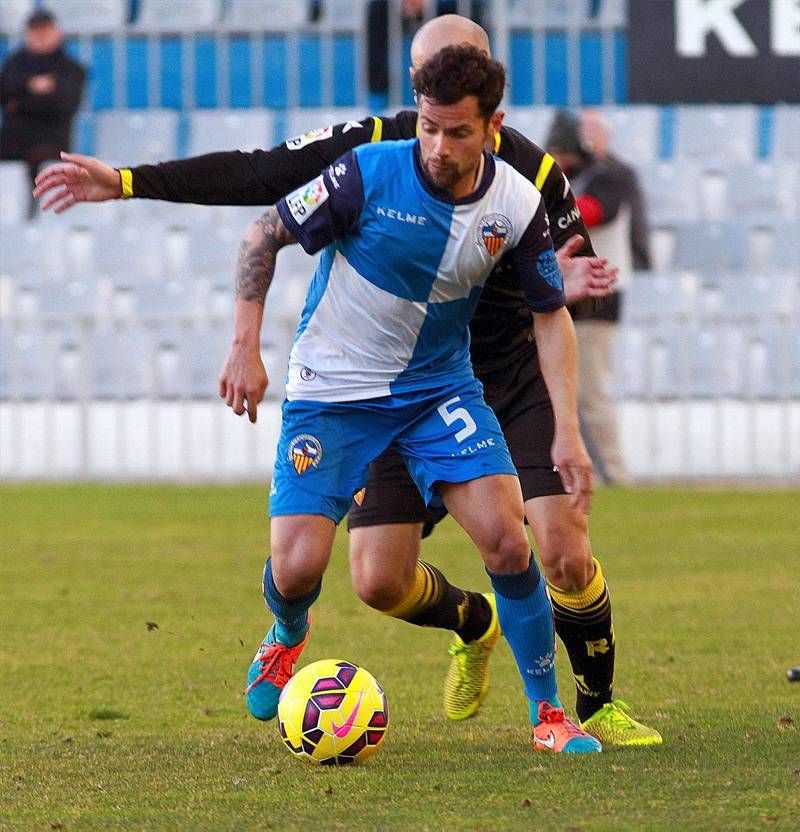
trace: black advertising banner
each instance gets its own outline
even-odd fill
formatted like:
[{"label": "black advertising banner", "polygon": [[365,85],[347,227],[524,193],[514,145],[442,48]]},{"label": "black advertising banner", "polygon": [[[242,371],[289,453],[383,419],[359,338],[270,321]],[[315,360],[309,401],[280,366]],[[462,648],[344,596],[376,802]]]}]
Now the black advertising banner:
[{"label": "black advertising banner", "polygon": [[800,0],[629,0],[629,100],[638,103],[700,103],[707,102],[768,104],[782,102],[800,103]]}]

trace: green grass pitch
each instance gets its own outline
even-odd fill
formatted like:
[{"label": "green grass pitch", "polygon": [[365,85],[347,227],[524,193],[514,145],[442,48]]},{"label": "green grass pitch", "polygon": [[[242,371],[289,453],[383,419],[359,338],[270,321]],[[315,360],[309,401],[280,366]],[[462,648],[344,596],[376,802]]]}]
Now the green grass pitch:
[{"label": "green grass pitch", "polygon": [[[303,662],[334,656],[363,664],[384,684],[390,703],[390,726],[384,746],[367,765],[354,769],[314,769],[290,757],[274,727],[248,718],[242,698],[244,673],[269,622],[260,594],[260,574],[268,544],[265,487],[138,487],[5,485],[0,496],[0,830],[572,830],[799,829],[800,817],[800,684],[788,684],[784,670],[800,661],[800,493],[793,491],[738,492],[671,489],[600,491],[592,518],[592,540],[612,588],[618,648],[616,693],[666,738],[662,748],[614,750],[584,758],[535,754],[528,747],[525,704],[508,647],[501,643],[492,662],[492,690],[478,718],[452,725],[441,715],[441,686],[447,666],[448,635],[389,620],[359,603],[349,587],[345,532],[340,532]],[[449,520],[424,547],[424,555],[460,584],[483,589],[489,586],[477,554]],[[575,700],[564,652],[559,653],[559,672],[565,703]]]}]

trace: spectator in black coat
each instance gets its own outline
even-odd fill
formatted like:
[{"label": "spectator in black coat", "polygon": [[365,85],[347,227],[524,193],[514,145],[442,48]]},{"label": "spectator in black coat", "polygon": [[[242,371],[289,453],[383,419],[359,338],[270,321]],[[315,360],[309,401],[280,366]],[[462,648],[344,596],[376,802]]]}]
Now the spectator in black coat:
[{"label": "spectator in black coat", "polygon": [[21,160],[27,163],[32,183],[43,161],[59,158],[60,150],[70,151],[72,121],[80,104],[86,73],[82,66],[67,55],[63,48],[63,35],[52,14],[41,9],[34,12],[27,21],[23,47],[11,54],[0,72],[0,104],[3,116],[0,131],[0,160]]}]

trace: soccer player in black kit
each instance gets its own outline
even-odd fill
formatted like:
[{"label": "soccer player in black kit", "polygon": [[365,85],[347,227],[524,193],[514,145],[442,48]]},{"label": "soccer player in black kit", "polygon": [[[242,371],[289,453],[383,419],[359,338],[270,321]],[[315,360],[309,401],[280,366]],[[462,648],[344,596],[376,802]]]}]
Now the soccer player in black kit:
[{"label": "soccer player in black kit", "polygon": [[[471,326],[473,367],[504,431],[521,482],[526,512],[548,581],[557,632],[569,655],[577,689],[577,711],[582,727],[606,745],[650,745],[662,743],[660,733],[632,718],[625,703],[612,697],[615,644],[610,598],[601,567],[592,554],[587,519],[591,489],[591,469],[588,459],[564,450],[572,444],[558,435],[557,415],[538,363],[531,316],[513,270],[502,261],[487,282]],[[421,538],[428,535],[442,515],[429,512],[399,456],[390,449],[371,466],[367,487],[356,495],[349,516],[351,573],[358,596],[375,609],[414,624],[453,630],[451,662],[445,685],[444,708],[449,719],[462,719],[475,715],[488,691],[488,658],[500,635],[493,596],[455,588],[436,567],[419,559]],[[48,195],[41,207],[63,211],[77,202],[136,197],[205,204],[270,205],[308,181],[348,150],[365,142],[413,138],[417,132],[417,112],[404,111],[391,118],[372,117],[311,131],[269,151],[215,153],[196,158],[116,170],[92,158],[71,155],[39,176],[36,196]],[[494,153],[529,178],[542,192],[570,303],[607,294],[614,275],[594,253],[568,182],[550,155],[514,130],[503,126],[495,136]],[[443,46],[467,42],[489,52],[487,33],[467,18],[449,14],[430,21],[419,30],[412,45],[412,64],[417,67]],[[246,410],[253,421],[268,381],[262,364],[245,363],[233,348],[221,375],[220,393],[239,416]],[[262,217],[249,228],[239,256],[238,274],[258,272],[265,257],[275,256],[265,248]]]}]

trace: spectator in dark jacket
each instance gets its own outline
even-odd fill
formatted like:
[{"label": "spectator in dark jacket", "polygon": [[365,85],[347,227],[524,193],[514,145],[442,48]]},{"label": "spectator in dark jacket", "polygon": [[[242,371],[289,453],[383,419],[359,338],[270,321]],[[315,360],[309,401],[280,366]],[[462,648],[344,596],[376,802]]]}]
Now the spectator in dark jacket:
[{"label": "spectator in dark jacket", "polygon": [[59,158],[59,151],[70,149],[72,122],[80,103],[85,77],[84,68],[67,55],[63,48],[63,35],[52,14],[41,9],[33,13],[27,21],[23,47],[11,54],[0,72],[0,104],[3,116],[0,131],[0,160],[21,160],[27,162],[32,183],[41,164],[47,160]]}]

